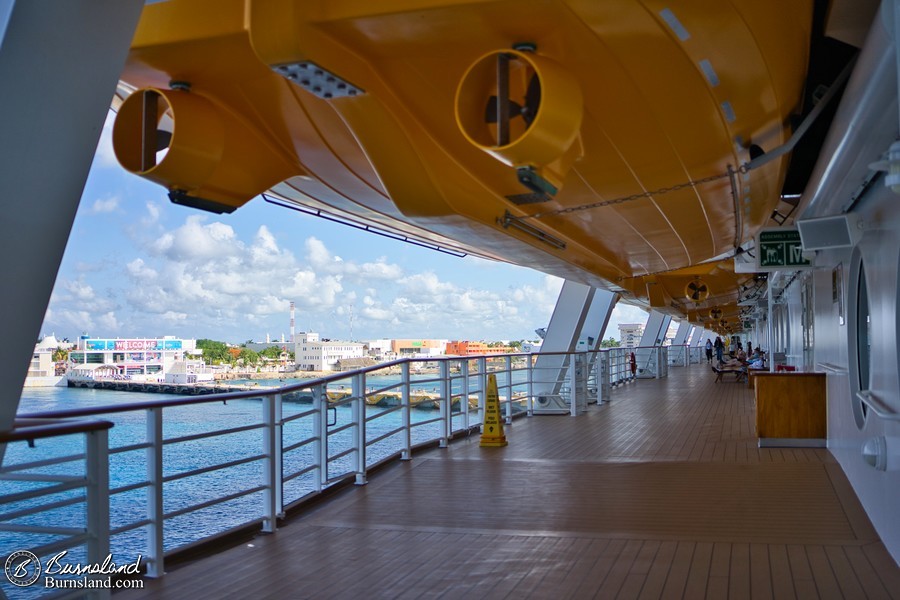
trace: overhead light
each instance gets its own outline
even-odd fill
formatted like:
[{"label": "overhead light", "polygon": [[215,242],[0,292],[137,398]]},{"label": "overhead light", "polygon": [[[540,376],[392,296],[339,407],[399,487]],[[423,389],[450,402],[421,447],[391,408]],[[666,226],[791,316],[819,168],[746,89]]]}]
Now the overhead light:
[{"label": "overhead light", "polygon": [[505,229],[513,228],[538,239],[540,241],[561,250],[566,248],[566,243],[535,226],[532,225],[521,218],[517,217],[506,211],[503,217],[497,219],[497,223]]}]

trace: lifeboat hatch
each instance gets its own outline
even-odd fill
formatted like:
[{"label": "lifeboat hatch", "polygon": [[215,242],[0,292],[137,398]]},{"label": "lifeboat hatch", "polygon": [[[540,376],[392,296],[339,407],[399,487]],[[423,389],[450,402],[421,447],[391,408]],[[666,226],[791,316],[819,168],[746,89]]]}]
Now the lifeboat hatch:
[{"label": "lifeboat hatch", "polygon": [[299,172],[298,166],[229,110],[220,106],[212,99],[189,90],[189,85],[167,90],[148,88],[136,91],[122,102],[113,127],[113,148],[119,161],[125,169],[163,186],[168,190],[170,199],[175,203],[216,213],[231,212],[265,190]]},{"label": "lifeboat hatch", "polygon": [[583,111],[583,99],[580,86],[574,76],[560,64],[551,59],[520,47],[514,50],[506,49],[489,52],[475,61],[464,74],[457,89],[455,104],[457,125],[464,136],[471,144],[509,166],[517,169],[517,177],[526,188],[548,200],[561,186],[563,178],[573,163],[583,152],[579,137]]},{"label": "lifeboat hatch", "polygon": [[689,282],[685,287],[685,298],[696,303],[701,303],[709,297],[710,293],[709,289],[706,283],[701,280],[698,278]]}]

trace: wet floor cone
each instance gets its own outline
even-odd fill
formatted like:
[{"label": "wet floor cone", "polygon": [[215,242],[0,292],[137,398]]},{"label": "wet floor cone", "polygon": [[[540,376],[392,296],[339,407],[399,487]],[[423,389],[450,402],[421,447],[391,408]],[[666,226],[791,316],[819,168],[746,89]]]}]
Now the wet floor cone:
[{"label": "wet floor cone", "polygon": [[509,445],[504,434],[500,411],[500,406],[498,390],[496,380],[496,375],[490,373],[487,380],[486,401],[484,420],[482,427],[482,434],[480,444],[481,447],[499,447]]}]

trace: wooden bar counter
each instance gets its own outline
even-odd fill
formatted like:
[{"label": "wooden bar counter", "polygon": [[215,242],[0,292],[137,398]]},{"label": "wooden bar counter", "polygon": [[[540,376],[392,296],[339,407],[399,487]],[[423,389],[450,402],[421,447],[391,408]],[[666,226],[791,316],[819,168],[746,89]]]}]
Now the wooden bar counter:
[{"label": "wooden bar counter", "polygon": [[787,372],[777,373],[755,372],[753,377],[756,405],[756,426],[759,439],[759,447],[788,446],[797,447],[825,447],[827,438],[826,392],[826,373],[809,373]]}]

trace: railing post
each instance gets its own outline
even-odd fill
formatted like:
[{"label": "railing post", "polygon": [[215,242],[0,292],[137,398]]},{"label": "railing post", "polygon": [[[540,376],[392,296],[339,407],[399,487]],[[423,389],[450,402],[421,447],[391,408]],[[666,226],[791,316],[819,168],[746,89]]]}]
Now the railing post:
[{"label": "railing post", "polygon": [[403,447],[401,451],[401,460],[411,460],[411,409],[410,386],[410,363],[407,361],[401,364],[401,415],[403,430]]},{"label": "railing post", "polygon": [[[87,433],[86,446],[87,453],[86,464],[87,487],[86,491],[87,525],[88,538],[87,545],[87,563],[92,564],[101,564],[110,553],[109,506],[109,474],[108,429],[101,429]],[[94,597],[105,598],[110,597],[110,591],[100,588]]]},{"label": "railing post", "polygon": [[282,472],[281,468],[282,448],[281,423],[281,394],[274,394],[263,397],[263,451],[265,455],[264,464],[265,491],[263,496],[264,500],[264,516],[262,530],[268,533],[274,533],[277,527],[277,518],[281,514],[282,494]]},{"label": "railing post", "polygon": [[507,380],[507,396],[506,424],[512,424],[512,412],[513,388],[512,355],[505,355],[505,365]]},{"label": "railing post", "polygon": [[461,390],[460,394],[461,410],[463,417],[463,424],[464,430],[468,432],[471,426],[469,407],[468,365],[468,360],[463,358],[459,360],[461,379]]},{"label": "railing post", "polygon": [[313,421],[313,434],[316,440],[315,445],[315,450],[318,460],[318,472],[317,491],[320,493],[327,483],[328,479],[328,433],[327,429],[328,425],[328,412],[327,391],[324,385],[317,385],[312,388],[313,398],[313,407],[317,412],[316,417]]},{"label": "railing post", "polygon": [[482,424],[483,426],[485,412],[486,398],[486,382],[487,378],[486,367],[486,360],[484,356],[476,358],[477,377],[479,381],[478,402],[479,413],[481,416]]},{"label": "railing post", "polygon": [[355,425],[355,432],[356,456],[357,460],[355,485],[364,485],[367,483],[366,474],[366,404],[365,373],[358,373],[353,376],[352,383],[352,392],[354,399],[351,404],[352,414]]},{"label": "railing post", "polygon": [[452,404],[450,396],[449,373],[449,362],[445,360],[439,363],[440,367],[440,382],[439,386],[440,398],[440,409],[442,433],[441,438],[439,443],[439,447],[444,448],[448,447],[450,438],[452,434]]},{"label": "railing post", "polygon": [[570,384],[569,388],[570,392],[570,416],[577,416],[576,388],[577,384],[576,365],[575,354],[569,354],[568,378]]},{"label": "railing post", "polygon": [[661,378],[663,354],[662,356],[662,346],[655,346],[656,358],[656,366],[655,379],[660,379]]},{"label": "railing post", "polygon": [[591,363],[589,352],[582,352],[582,362],[581,366],[582,372],[582,382],[584,393],[584,409],[586,412],[589,398],[589,387]]},{"label": "railing post", "polygon": [[534,412],[534,401],[533,370],[534,362],[533,353],[528,353],[526,361],[527,368],[526,371],[526,392],[527,396],[526,401],[526,415],[529,417],[533,416]]},{"label": "railing post", "polygon": [[604,402],[609,402],[611,398],[611,390],[610,351],[602,351],[598,361],[598,405]]},{"label": "railing post", "polygon": [[163,408],[152,408],[147,410],[147,441],[149,445],[146,451],[148,484],[147,493],[147,515],[149,522],[147,529],[148,554],[147,561],[147,576],[154,578],[162,577],[164,573],[164,517],[163,494]]}]

